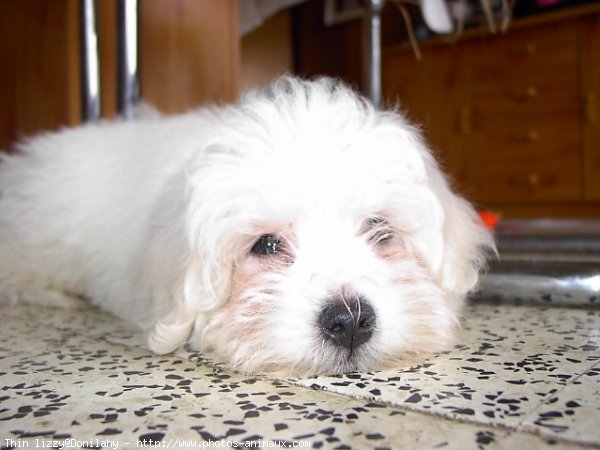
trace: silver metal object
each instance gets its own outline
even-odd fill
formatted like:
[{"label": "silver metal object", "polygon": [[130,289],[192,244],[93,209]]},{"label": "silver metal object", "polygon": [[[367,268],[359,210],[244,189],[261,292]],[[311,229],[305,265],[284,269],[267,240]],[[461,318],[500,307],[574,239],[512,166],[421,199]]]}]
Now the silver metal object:
[{"label": "silver metal object", "polygon": [[600,306],[600,267],[597,262],[563,261],[502,261],[493,265],[489,273],[482,276],[478,290],[478,296],[483,299],[530,302],[552,305],[579,306]]},{"label": "silver metal object", "polygon": [[81,84],[82,96],[82,117],[84,121],[91,121],[99,119],[100,115],[100,86],[99,65],[98,42],[96,26],[95,0],[80,0],[81,52],[81,72],[82,80]]},{"label": "silver metal object", "polygon": [[381,72],[381,13],[383,8],[384,0],[368,0],[368,13],[366,18],[363,36],[364,36],[365,58],[365,70],[368,94],[370,99],[376,108],[380,108],[382,103]]},{"label": "silver metal object", "polygon": [[135,106],[139,100],[138,50],[138,13],[139,9],[138,0],[118,0],[117,48],[117,105],[119,113],[126,118],[132,117]]},{"label": "silver metal object", "polygon": [[553,305],[586,306],[600,306],[600,221],[583,219],[579,220],[552,219],[520,220],[501,220],[496,230],[496,237],[500,260],[492,263],[488,272],[481,277],[478,296],[483,299],[489,299],[539,303]]}]

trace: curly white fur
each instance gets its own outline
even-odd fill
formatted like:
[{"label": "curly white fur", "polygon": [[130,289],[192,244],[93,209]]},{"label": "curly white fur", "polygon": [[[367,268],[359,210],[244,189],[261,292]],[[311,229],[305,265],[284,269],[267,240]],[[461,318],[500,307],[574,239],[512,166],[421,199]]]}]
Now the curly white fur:
[{"label": "curly white fur", "polygon": [[[471,205],[452,192],[417,130],[395,112],[380,112],[344,85],[328,78],[308,82],[285,76],[266,89],[247,93],[238,105],[216,109],[202,109],[178,117],[150,117],[85,125],[23,141],[17,154],[2,158],[0,165],[0,296],[13,301],[58,301],[73,293],[148,330],[149,348],[158,353],[170,353],[188,341],[195,348],[212,352],[237,370],[327,373],[371,369],[391,365],[408,353],[438,351],[449,346],[465,296],[474,287],[487,250],[494,248],[489,233],[481,226]],[[371,338],[356,348],[344,348],[327,339],[319,318],[324,306],[335,298],[362,306],[358,299],[366,299],[376,315]],[[277,250],[269,254],[253,249],[261,236],[276,236]]]}]

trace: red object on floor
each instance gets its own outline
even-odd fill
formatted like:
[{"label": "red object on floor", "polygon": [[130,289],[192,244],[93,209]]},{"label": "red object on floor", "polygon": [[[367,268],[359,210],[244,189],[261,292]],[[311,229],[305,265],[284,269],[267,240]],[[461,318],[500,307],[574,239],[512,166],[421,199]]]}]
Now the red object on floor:
[{"label": "red object on floor", "polygon": [[501,218],[499,214],[496,214],[490,211],[484,210],[483,210],[479,212],[479,216],[482,221],[488,229],[493,230],[495,229],[497,225]]}]

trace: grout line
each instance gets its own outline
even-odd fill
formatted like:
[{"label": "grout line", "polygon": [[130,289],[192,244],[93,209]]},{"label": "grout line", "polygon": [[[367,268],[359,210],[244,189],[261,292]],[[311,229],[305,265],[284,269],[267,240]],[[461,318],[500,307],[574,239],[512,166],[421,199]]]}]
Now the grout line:
[{"label": "grout line", "polygon": [[560,442],[568,442],[592,448],[600,448],[600,442],[596,443],[592,443],[575,439],[568,439],[562,438],[557,434],[550,434],[547,430],[542,427],[529,425],[524,423],[538,413],[542,407],[549,404],[549,400],[553,397],[559,397],[561,393],[591,370],[596,368],[600,368],[600,361],[596,361],[590,366],[584,369],[580,374],[576,375],[565,384],[560,387],[556,392],[549,393],[543,397],[537,407],[533,409],[519,422],[518,429],[539,436],[544,439]]}]

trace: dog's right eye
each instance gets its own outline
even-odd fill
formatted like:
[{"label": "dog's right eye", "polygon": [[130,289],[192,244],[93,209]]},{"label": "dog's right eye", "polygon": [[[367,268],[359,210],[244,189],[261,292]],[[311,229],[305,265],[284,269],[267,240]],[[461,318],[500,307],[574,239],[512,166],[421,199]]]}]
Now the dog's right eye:
[{"label": "dog's right eye", "polygon": [[277,235],[273,234],[264,234],[256,241],[251,249],[251,253],[262,256],[268,256],[273,255],[277,253],[281,250],[282,246],[282,242],[281,238]]}]

